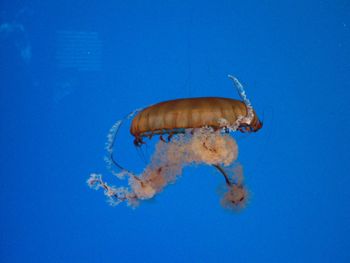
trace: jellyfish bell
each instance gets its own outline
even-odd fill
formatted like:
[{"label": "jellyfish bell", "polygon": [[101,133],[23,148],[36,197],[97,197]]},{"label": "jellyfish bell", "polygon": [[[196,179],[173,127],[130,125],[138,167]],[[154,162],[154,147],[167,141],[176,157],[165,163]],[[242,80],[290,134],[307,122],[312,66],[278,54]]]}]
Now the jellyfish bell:
[{"label": "jellyfish bell", "polygon": [[[234,77],[229,75],[238,91],[241,100],[217,97],[188,98],[172,100],[161,102],[145,108],[136,110],[121,121],[117,122],[110,130],[106,147],[108,154],[106,158],[108,168],[120,178],[128,177],[128,188],[112,188],[105,183],[99,174],[89,181],[94,183],[94,188],[104,188],[110,203],[118,204],[123,201],[127,201],[129,205],[133,206],[141,200],[150,199],[163,190],[164,187],[173,182],[181,175],[183,168],[187,165],[204,163],[215,167],[224,177],[228,189],[221,202],[224,207],[232,206],[236,208],[244,206],[248,197],[242,178],[242,171],[234,171],[230,168],[235,162],[238,156],[238,145],[230,133],[235,131],[248,132],[255,132],[262,128],[262,123],[258,118],[240,82]],[[140,175],[136,175],[123,167],[116,161],[113,150],[117,133],[125,119],[132,119],[131,123],[130,132],[134,138],[134,145],[139,146],[145,143],[144,138],[151,138],[158,134],[160,139],[157,144],[151,161]],[[167,140],[163,139],[164,134],[168,136]],[[115,172],[114,167],[118,168],[120,172]],[[233,179],[240,177],[240,180]]]},{"label": "jellyfish bell", "polygon": [[[204,97],[202,98],[195,98],[179,99],[161,102],[146,108],[141,111],[133,118],[130,130],[131,134],[135,137],[134,144],[140,146],[143,142],[141,138],[146,137],[150,138],[154,135],[160,135],[169,134],[169,136],[178,133],[183,133],[187,129],[203,128],[204,126],[211,127],[215,130],[233,127],[241,116],[247,116],[249,109],[245,103],[235,99],[215,97]],[[259,130],[262,125],[253,109],[253,117],[250,119],[246,118],[239,122],[237,129],[243,132],[255,132]]]}]

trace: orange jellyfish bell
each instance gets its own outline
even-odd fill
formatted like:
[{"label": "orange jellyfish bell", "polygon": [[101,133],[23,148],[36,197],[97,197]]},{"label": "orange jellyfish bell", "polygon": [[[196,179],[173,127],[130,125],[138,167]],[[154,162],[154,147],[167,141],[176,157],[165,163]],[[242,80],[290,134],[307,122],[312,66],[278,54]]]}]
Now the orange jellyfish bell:
[{"label": "orange jellyfish bell", "polygon": [[[206,126],[211,127],[215,130],[235,124],[240,117],[248,115],[248,109],[245,102],[229,98],[211,97],[203,97],[201,98],[189,98],[172,100],[158,103],[142,110],[133,119],[130,130],[131,134],[135,137],[135,144],[139,146],[142,142],[142,137],[151,137],[156,134],[174,134],[182,132],[186,129],[200,128]],[[239,131],[251,131],[255,132],[260,129],[262,125],[253,110],[253,117],[249,122],[242,120],[237,128]],[[225,120],[225,125],[219,120]]]}]

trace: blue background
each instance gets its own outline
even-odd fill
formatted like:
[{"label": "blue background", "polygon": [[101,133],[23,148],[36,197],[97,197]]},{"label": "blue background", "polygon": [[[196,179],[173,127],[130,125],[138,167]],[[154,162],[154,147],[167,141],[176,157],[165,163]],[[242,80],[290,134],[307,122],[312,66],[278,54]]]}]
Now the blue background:
[{"label": "blue background", "polygon": [[[350,262],[349,124],[350,50],[350,4],[347,0],[311,1],[26,1],[3,0],[0,7],[0,93],[0,162],[0,201],[1,206],[0,229],[0,262]],[[224,179],[210,166],[187,167],[181,178],[152,201],[143,203],[136,211],[123,205],[113,208],[106,203],[103,194],[89,189],[85,183],[91,172],[102,172],[107,181],[117,184],[115,178],[108,174],[103,162],[105,137],[113,123],[134,109],[165,100],[184,97],[211,96],[238,97],[226,74],[234,74],[241,80],[257,112],[264,121],[264,128],[257,133],[249,135],[235,134],[240,148],[239,161],[243,164],[247,185],[251,193],[250,201],[246,209],[239,213],[229,213],[220,206],[217,189]],[[57,58],[57,35],[58,31],[97,32],[102,45],[99,70],[60,67]],[[122,163],[133,171],[141,171],[145,164],[135,150],[126,125],[120,135],[116,150]]]}]

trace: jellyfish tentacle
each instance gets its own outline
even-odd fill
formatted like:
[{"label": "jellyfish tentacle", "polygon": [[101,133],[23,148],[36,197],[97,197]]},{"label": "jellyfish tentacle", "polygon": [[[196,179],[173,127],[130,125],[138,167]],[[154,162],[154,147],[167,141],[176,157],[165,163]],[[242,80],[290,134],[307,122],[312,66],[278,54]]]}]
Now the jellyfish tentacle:
[{"label": "jellyfish tentacle", "polygon": [[[233,83],[239,94],[239,95],[246,106],[247,108],[247,115],[245,116],[243,116],[237,120],[238,124],[238,127],[241,123],[245,122],[244,123],[250,124],[254,118],[254,111],[252,105],[250,101],[247,97],[245,90],[243,86],[238,79],[234,76],[229,74],[228,77],[229,78],[233,81]],[[237,124],[233,125],[236,126],[236,125]]]},{"label": "jellyfish tentacle", "polygon": [[213,164],[214,167],[224,176],[226,184],[229,186],[232,186],[232,182],[230,181],[228,176],[224,169],[218,164]]},{"label": "jellyfish tentacle", "polygon": [[107,155],[105,158],[106,164],[107,162],[107,167],[113,174],[117,174],[112,168],[112,164],[116,167],[123,173],[134,175],[134,173],[126,169],[118,163],[115,159],[114,152],[114,148],[116,140],[116,137],[120,128],[124,122],[124,121],[129,119],[133,117],[134,115],[142,110],[142,108],[133,111],[127,115],[122,119],[117,121],[110,129],[108,134],[107,137],[106,147]]},{"label": "jellyfish tentacle", "polygon": [[113,206],[117,205],[120,203],[125,201],[132,202],[132,200],[137,200],[137,197],[138,198],[136,194],[123,187],[119,187],[117,188],[113,186],[109,186],[106,182],[102,180],[102,175],[100,174],[92,173],[86,183],[90,186],[89,187],[95,190],[97,190],[101,188],[104,190],[104,194],[108,197],[108,202]]}]

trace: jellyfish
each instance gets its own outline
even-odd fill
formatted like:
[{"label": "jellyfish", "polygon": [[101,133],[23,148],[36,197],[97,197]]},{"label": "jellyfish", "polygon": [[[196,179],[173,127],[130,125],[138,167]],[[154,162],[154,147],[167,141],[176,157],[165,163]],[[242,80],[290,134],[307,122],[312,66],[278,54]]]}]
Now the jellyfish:
[{"label": "jellyfish", "polygon": [[[159,193],[168,185],[174,183],[181,174],[185,166],[196,164],[203,164],[211,165],[224,176],[225,185],[221,201],[222,206],[229,209],[238,210],[246,206],[248,193],[243,180],[243,167],[237,162],[238,152],[238,147],[233,135],[236,131],[247,133],[256,132],[261,129],[263,124],[257,116],[248,98],[242,85],[235,76],[228,75],[239,93],[241,100],[218,97],[206,97],[178,99],[158,103],[145,108],[136,110],[114,124],[108,133],[106,147],[107,155],[105,159],[108,169],[120,180],[127,178],[127,186],[112,186],[102,179],[102,174],[92,173],[87,182],[92,189],[103,189],[109,203],[114,206],[124,202],[133,207],[138,206],[141,201],[151,199]],[[132,118],[130,132],[134,139],[134,146],[139,147],[146,143],[145,138],[151,139],[156,136],[159,138],[150,162],[144,169],[141,174],[137,174],[125,168],[116,161],[114,149],[118,132],[123,123]]]}]

